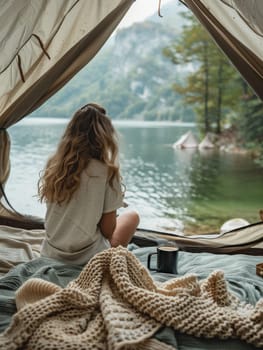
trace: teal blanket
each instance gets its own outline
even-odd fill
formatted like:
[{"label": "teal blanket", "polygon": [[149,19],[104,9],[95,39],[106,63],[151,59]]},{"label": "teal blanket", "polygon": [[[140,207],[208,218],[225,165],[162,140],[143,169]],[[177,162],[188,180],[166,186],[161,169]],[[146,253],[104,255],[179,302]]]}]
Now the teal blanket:
[{"label": "teal blanket", "polygon": [[[263,278],[256,275],[256,264],[263,262],[263,256],[252,256],[240,254],[230,255],[206,253],[199,253],[179,252],[178,264],[177,266],[178,276],[194,273],[200,279],[206,278],[212,271],[217,270],[224,271],[229,290],[241,299],[241,300],[254,305],[260,298],[263,298]],[[257,348],[238,340],[204,339],[186,335],[179,332],[174,332],[169,329],[168,335],[164,341],[168,339],[170,344],[177,345],[177,350],[220,350],[224,349],[229,350],[251,350]],[[147,257],[150,252],[154,252],[157,248],[140,248],[133,251],[134,253],[145,266],[147,266]],[[152,276],[156,281],[164,282],[171,278],[175,277],[174,275],[154,272]],[[170,342],[173,335],[176,339],[176,343]],[[164,334],[168,331],[166,327]],[[154,261],[150,264],[154,266]]]},{"label": "teal blanket", "polygon": [[[207,253],[195,253],[179,252],[178,264],[177,268],[179,276],[187,274],[195,274],[201,279],[205,278],[214,270],[223,270],[230,290],[242,300],[249,303],[254,304],[263,296],[263,279],[256,275],[256,264],[263,261],[263,257],[259,257],[244,255],[219,255]],[[76,278],[82,269],[81,266],[63,264],[52,259],[44,258],[40,258],[29,262],[19,265],[11,270],[10,272],[0,279],[0,331],[2,331],[9,325],[12,315],[16,312],[15,299],[15,292],[19,286],[29,278],[36,277],[51,281],[63,287],[67,285],[69,281]],[[242,349],[251,350],[256,348],[238,340],[203,339],[190,336],[175,331],[166,327],[156,333],[155,337],[175,347],[180,350],[202,350],[211,349],[218,350],[224,349],[244,350]],[[146,267],[147,257],[150,252],[154,252],[156,248],[151,247],[145,248],[139,248],[132,244],[129,248]],[[152,275],[155,280],[162,282],[175,277],[176,275],[153,272]],[[155,263],[153,259],[152,266]]]}]

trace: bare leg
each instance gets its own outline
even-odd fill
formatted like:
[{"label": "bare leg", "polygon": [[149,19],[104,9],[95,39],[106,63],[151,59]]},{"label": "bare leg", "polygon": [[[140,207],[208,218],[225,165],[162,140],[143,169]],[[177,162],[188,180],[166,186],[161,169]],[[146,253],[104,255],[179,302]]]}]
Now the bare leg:
[{"label": "bare leg", "polygon": [[111,238],[110,243],[112,247],[116,247],[120,245],[126,247],[131,240],[134,234],[139,223],[139,216],[136,211],[130,211],[123,213],[117,217],[117,220],[116,227]]}]

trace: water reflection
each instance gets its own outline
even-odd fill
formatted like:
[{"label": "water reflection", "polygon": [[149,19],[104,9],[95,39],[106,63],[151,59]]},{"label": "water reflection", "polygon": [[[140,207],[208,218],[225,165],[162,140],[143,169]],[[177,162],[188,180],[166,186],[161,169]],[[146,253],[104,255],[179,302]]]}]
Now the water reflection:
[{"label": "water reflection", "polygon": [[[141,218],[141,226],[177,230],[181,230],[183,225],[189,230],[201,229],[209,231],[217,229],[226,220],[232,217],[242,217],[250,221],[256,221],[258,217],[257,211],[262,207],[263,189],[262,184],[263,170],[258,168],[249,158],[243,155],[234,155],[221,153],[217,150],[179,149],[173,149],[172,144],[184,133],[189,130],[189,126],[185,127],[173,125],[164,126],[156,124],[152,128],[142,123],[135,125],[126,125],[122,123],[116,126],[120,134],[120,160],[123,177],[127,188],[126,196],[129,204],[140,212]],[[36,197],[38,176],[46,161],[48,156],[53,152],[65,126],[65,121],[36,121],[30,122],[28,118],[26,123],[21,123],[11,128],[10,132],[12,144],[11,153],[11,162],[12,170],[7,186],[7,192],[10,200],[18,211],[44,216],[45,207],[39,204]]]}]

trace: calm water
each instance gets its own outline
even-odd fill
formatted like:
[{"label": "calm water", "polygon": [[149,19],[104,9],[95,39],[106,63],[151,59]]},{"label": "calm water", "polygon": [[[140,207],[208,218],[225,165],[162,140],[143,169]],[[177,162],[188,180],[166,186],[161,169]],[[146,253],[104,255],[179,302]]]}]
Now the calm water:
[{"label": "calm water", "polygon": [[[252,222],[259,221],[258,210],[263,207],[263,169],[258,168],[251,159],[243,155],[221,153],[214,150],[205,151],[191,150],[174,150],[171,145],[184,133],[189,130],[196,131],[194,126],[181,126],[173,124],[115,122],[115,125],[120,134],[121,166],[123,178],[127,188],[126,199],[131,208],[135,208],[139,211],[141,218],[141,227],[176,230],[184,228],[186,232],[211,232],[216,230],[227,220],[234,217],[242,217]],[[39,203],[36,197],[38,174],[43,167],[48,157],[54,150],[65,125],[66,120],[28,118],[10,129],[11,145],[11,174],[6,187],[6,191],[11,202],[18,211],[28,214],[44,216],[45,207]]]}]

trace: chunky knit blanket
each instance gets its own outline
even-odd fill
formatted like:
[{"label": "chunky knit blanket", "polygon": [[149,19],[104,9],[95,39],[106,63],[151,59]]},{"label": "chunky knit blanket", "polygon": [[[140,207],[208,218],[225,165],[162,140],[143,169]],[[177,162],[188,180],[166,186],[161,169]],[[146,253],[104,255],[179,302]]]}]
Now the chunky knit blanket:
[{"label": "chunky knit blanket", "polygon": [[7,350],[21,349],[40,350],[73,350],[103,349],[116,350],[153,350],[157,349],[170,350],[175,348],[152,337],[160,327],[166,325],[185,333],[199,337],[239,338],[258,347],[263,347],[263,298],[254,306],[241,303],[238,299],[228,292],[223,272],[215,271],[205,280],[199,283],[195,275],[190,275],[172,279],[165,283],[155,283],[149,273],[135,256],[125,248],[119,247],[106,250],[96,255],[84,268],[77,279],[71,282],[63,289],[52,283],[39,279],[30,279],[21,286],[16,295],[16,300],[18,311],[14,316],[8,329],[0,335],[0,348]]}]

